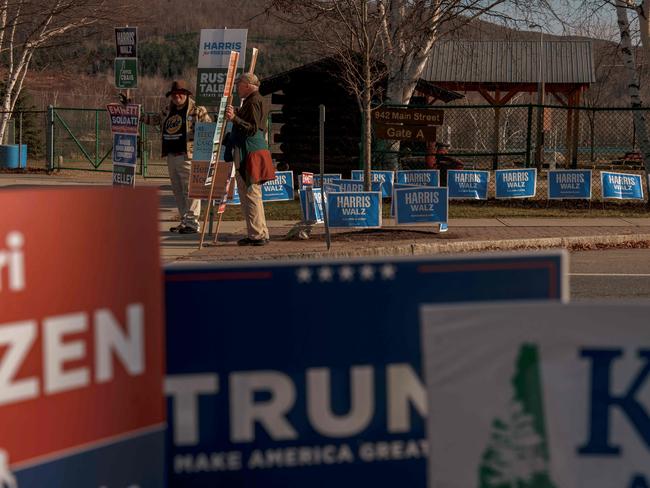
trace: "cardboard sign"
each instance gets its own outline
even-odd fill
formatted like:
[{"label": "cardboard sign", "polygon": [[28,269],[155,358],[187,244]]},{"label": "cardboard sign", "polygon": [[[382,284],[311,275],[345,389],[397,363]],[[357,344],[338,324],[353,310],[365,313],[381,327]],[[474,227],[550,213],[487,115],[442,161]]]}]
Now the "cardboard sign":
[{"label": "cardboard sign", "polygon": [[465,199],[486,200],[488,197],[488,192],[490,175],[489,171],[467,170],[448,170],[447,177],[447,184],[449,199]]},{"label": "cardboard sign", "polygon": [[535,168],[527,169],[514,169],[498,170],[495,172],[496,188],[496,198],[529,198],[535,196],[536,188],[536,177],[537,173]]},{"label": "cardboard sign", "polygon": [[[372,182],[379,182],[382,184],[381,189],[383,198],[389,198],[392,196],[395,173],[392,171],[385,171],[373,170],[371,173]],[[362,181],[364,180],[364,170],[352,170],[351,173],[352,179]]]},{"label": "cardboard sign", "polygon": [[133,134],[121,134],[113,133],[113,141],[112,160],[114,164],[127,165],[135,166],[137,162],[137,135]]},{"label": "cardboard sign", "polygon": [[[0,221],[0,408],[0,485],[24,488],[61,487],[71,488],[140,486],[149,487],[164,486],[164,446],[165,408],[161,390],[164,362],[164,327],[158,230],[158,196],[153,188],[119,192],[110,188],[68,189],[0,191],[0,207],[8,209]],[[34,215],[66,215],[65,219],[35,219]],[[99,224],[96,215],[105,216]]]},{"label": "cardboard sign", "polygon": [[[205,186],[205,180],[207,176],[210,162],[206,161],[192,161],[190,169],[190,178],[188,196],[190,198],[206,200],[210,197],[210,186]],[[234,180],[235,171],[233,162],[228,162],[220,161],[216,166],[214,190],[213,193],[213,200],[220,203],[227,201],[227,186],[230,179]]]},{"label": "cardboard sign", "polygon": [[115,58],[114,64],[115,82],[116,89],[132,89],[137,88],[138,74],[138,63],[137,59],[120,57],[122,58]]},{"label": "cardboard sign", "polygon": [[429,449],[429,486],[455,488],[509,486],[627,488],[650,486],[650,465],[647,458],[650,441],[650,342],[648,332],[648,305],[607,305],[592,303],[567,305],[551,304],[422,307],[422,342],[428,400],[436,413],[427,420]]},{"label": "cardboard sign", "polygon": [[117,58],[137,58],[137,27],[115,27],[116,55]]},{"label": "cardboard sign", "polygon": [[435,187],[439,186],[440,178],[440,171],[437,169],[428,169],[424,170],[400,170],[396,172],[396,176],[395,183],[422,186],[431,186]]},{"label": "cardboard sign", "polygon": [[327,195],[327,211],[329,228],[379,228],[382,224],[382,198],[380,192],[343,192],[332,192]]},{"label": "cardboard sign", "polygon": [[276,170],[276,176],[274,180],[266,182],[262,186],[262,197],[263,201],[294,201],[293,175],[293,171],[287,171],[277,172]]},{"label": "cardboard sign", "polygon": [[114,163],[113,166],[113,171],[112,180],[113,186],[134,187],[135,185],[135,178],[136,166],[129,164],[126,165]]},{"label": "cardboard sign", "polygon": [[419,223],[446,223],[448,220],[448,207],[447,188],[429,187],[419,187],[415,188],[400,188],[394,190],[394,200],[396,224],[401,225]]},{"label": "cardboard sign", "polygon": [[632,199],[643,200],[643,188],[641,175],[610,172],[603,171],[601,174],[601,180],[602,196],[605,200],[607,198],[616,199]]},{"label": "cardboard sign", "polygon": [[[498,300],[559,300],[566,291],[564,252],[428,256],[407,259],[392,257],[318,261],[237,263],[167,267],[166,273],[167,336],[168,452],[168,478],[170,486],[226,486],[230,488],[262,487],[425,488],[427,447],[424,424],[428,412],[420,349],[419,311],[422,304]],[[281,314],[267,313],[264,320],[242,320],[242,311],[251,310],[256,313],[277,309],[279,294],[297,304],[310,304],[308,325],[305,321],[306,306],[284,307]],[[215,323],[215,309],[204,305],[217,301],[228,305],[219,309],[219,325]],[[313,298],[332,304],[337,307],[320,307]],[[457,364],[458,358],[446,364],[447,368]]]},{"label": "cardboard sign", "polygon": [[117,103],[106,104],[109,115],[109,120],[111,131],[112,133],[133,134],[138,134],[140,112],[141,106],[138,104],[130,104],[124,105]]},{"label": "cardboard sign", "polygon": [[591,199],[591,188],[592,174],[591,170],[552,170],[548,172],[548,199]]}]

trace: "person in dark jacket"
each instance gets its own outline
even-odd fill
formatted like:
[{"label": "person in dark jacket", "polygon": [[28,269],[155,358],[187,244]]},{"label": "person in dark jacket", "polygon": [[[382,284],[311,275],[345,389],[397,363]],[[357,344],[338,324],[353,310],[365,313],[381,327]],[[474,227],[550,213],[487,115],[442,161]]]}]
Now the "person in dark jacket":
[{"label": "person in dark jacket", "polygon": [[239,240],[237,244],[259,246],[266,245],[269,240],[269,234],[266,222],[262,198],[262,183],[275,179],[275,170],[265,137],[266,122],[268,112],[264,99],[259,93],[260,82],[256,75],[247,72],[237,78],[236,82],[237,94],[245,100],[240,108],[236,109],[231,105],[226,107],[225,118],[232,122],[232,130],[228,139],[228,145],[231,150],[237,173],[236,177],[242,209],[247,227],[247,237]]}]

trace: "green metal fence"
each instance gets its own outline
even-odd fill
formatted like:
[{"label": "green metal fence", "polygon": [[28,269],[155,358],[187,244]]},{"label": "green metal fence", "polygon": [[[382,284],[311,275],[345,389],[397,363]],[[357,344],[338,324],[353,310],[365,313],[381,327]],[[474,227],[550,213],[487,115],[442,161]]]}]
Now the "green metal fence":
[{"label": "green metal fence", "polygon": [[[565,106],[545,106],[545,119],[544,167],[635,170],[641,168],[637,153],[638,145],[633,118],[634,108],[581,107],[571,112]],[[90,109],[51,107],[46,111],[28,111],[12,113],[13,130],[5,137],[28,145],[28,168],[65,169],[108,172],[112,170],[112,141],[108,117],[104,108]],[[498,129],[495,120],[495,108],[485,105],[457,105],[434,106],[444,111],[444,122],[438,129],[437,139],[451,143],[449,154],[462,160],[467,168],[485,169],[533,166],[536,141],[538,105],[506,105],[500,109]],[[401,168],[425,167],[426,146],[422,143],[402,142],[397,149],[389,141],[373,140],[373,163],[376,168],[396,165]],[[158,127],[141,125],[138,147],[138,174],[147,177],[167,177],[166,161],[161,157],[161,136]],[[575,147],[570,147],[567,133],[574,135]],[[350,161],[350,170],[359,166],[359,160]],[[272,131],[277,129],[277,124],[268,123]]]}]

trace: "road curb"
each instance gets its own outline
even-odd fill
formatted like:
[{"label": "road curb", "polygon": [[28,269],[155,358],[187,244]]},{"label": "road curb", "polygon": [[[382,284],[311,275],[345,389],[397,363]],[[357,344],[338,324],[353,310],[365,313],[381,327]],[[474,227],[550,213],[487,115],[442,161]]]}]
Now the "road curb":
[{"label": "road curb", "polygon": [[[392,256],[403,256],[490,251],[528,250],[556,248],[563,248],[571,250],[593,249],[605,247],[616,247],[620,246],[631,247],[643,245],[650,247],[650,234],[637,234],[633,235],[610,235],[521,239],[490,240],[399,245],[349,249],[336,249],[319,251],[301,252],[286,254],[259,255],[239,257],[220,257],[219,261],[265,261],[307,259],[338,258]],[[215,263],[210,259],[201,259],[209,256],[195,254],[187,261],[196,262],[206,262]],[[186,260],[177,260],[181,262]]]}]

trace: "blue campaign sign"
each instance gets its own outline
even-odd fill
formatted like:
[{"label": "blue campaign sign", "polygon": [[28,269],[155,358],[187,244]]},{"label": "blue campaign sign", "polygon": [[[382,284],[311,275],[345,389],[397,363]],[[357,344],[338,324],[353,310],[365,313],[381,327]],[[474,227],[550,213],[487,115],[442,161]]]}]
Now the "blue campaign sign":
[{"label": "blue campaign sign", "polygon": [[317,223],[323,223],[324,221],[323,213],[322,192],[320,188],[306,188],[299,191],[299,195],[303,220],[303,222],[312,224]]},{"label": "blue campaign sign", "polygon": [[113,155],[112,157],[113,163],[125,165],[135,166],[137,162],[137,134],[125,134],[115,133],[113,136]]},{"label": "blue campaign sign", "polygon": [[[331,183],[338,186],[341,188],[341,191],[348,192],[360,192],[364,191],[364,182],[361,180],[335,179]],[[376,192],[382,192],[383,183],[379,181],[372,181],[371,184],[371,191]]]},{"label": "blue campaign sign", "polygon": [[[371,170],[371,176],[372,182],[380,182],[382,185],[382,198],[388,198],[392,197],[393,186],[395,174],[393,171]],[[352,170],[351,175],[353,180],[364,181],[364,170]]]},{"label": "blue campaign sign", "polygon": [[[325,183],[331,183],[335,180],[341,179],[342,177],[341,173],[333,174],[323,174]],[[321,181],[320,174],[314,174],[313,179],[314,183],[312,187],[317,188],[321,187]],[[300,177],[298,181],[299,185],[299,189],[303,189],[302,180]]]},{"label": "blue campaign sign", "polygon": [[[326,184],[329,183],[333,183],[334,181],[335,180],[342,179],[342,174],[340,173],[335,174],[329,173],[331,174],[325,174],[323,175],[323,179]],[[320,174],[314,174],[314,187],[321,187],[321,178]]]},{"label": "blue campaign sign", "polygon": [[279,201],[294,200],[293,177],[293,171],[284,171],[280,172],[276,172],[276,176],[275,180],[269,181],[262,185],[262,197],[263,201]]},{"label": "blue campaign sign", "polygon": [[332,183],[325,182],[323,186],[323,191],[326,195],[329,193],[342,191],[341,185],[337,185]]},{"label": "blue campaign sign", "polygon": [[448,220],[448,195],[446,187],[419,187],[415,188],[400,188],[394,190],[395,212],[396,224],[431,223],[446,223]]},{"label": "blue campaign sign", "polygon": [[394,194],[395,190],[402,188],[416,188],[420,186],[421,185],[407,184],[395,183],[393,186],[393,195],[391,199],[390,212],[390,216],[393,217],[395,216],[395,196]]},{"label": "blue campaign sign", "polygon": [[[565,296],[565,254],[559,251],[543,253],[342,260],[171,268],[166,269],[168,437],[168,480],[172,487],[221,486],[232,488],[269,487],[350,488],[426,488],[426,392],[421,366],[419,311],[422,304],[478,301],[559,300]],[[334,306],[314,307],[314,297]],[[204,306],[217,300],[226,305],[218,308]],[[287,297],[300,306],[283,306]],[[281,307],[283,313],[268,313]]]},{"label": "blue campaign sign", "polygon": [[603,171],[601,174],[602,197],[614,199],[639,199],[643,200],[643,188],[641,175],[637,174],[631,174],[608,172]]},{"label": "blue campaign sign", "polygon": [[496,198],[527,198],[535,196],[536,188],[536,168],[528,169],[514,169],[498,170],[495,173],[496,187]]},{"label": "blue campaign sign", "polygon": [[431,186],[435,187],[439,186],[440,176],[440,171],[436,169],[428,169],[426,170],[401,170],[396,172],[396,179],[395,184],[405,184],[423,186]]},{"label": "blue campaign sign", "polygon": [[488,188],[490,175],[489,171],[467,170],[448,170],[447,187],[449,191],[449,198],[486,200],[488,196]]},{"label": "blue campaign sign", "polygon": [[382,226],[382,196],[380,192],[344,192],[335,192],[327,194],[327,212],[329,228],[354,228],[358,227],[371,228],[377,228]]},{"label": "blue campaign sign", "polygon": [[192,160],[197,161],[211,161],[213,156],[214,147],[217,136],[217,124],[210,122],[199,122],[195,125]]},{"label": "blue campaign sign", "polygon": [[592,174],[591,170],[550,170],[548,173],[548,199],[591,199],[591,188]]}]

